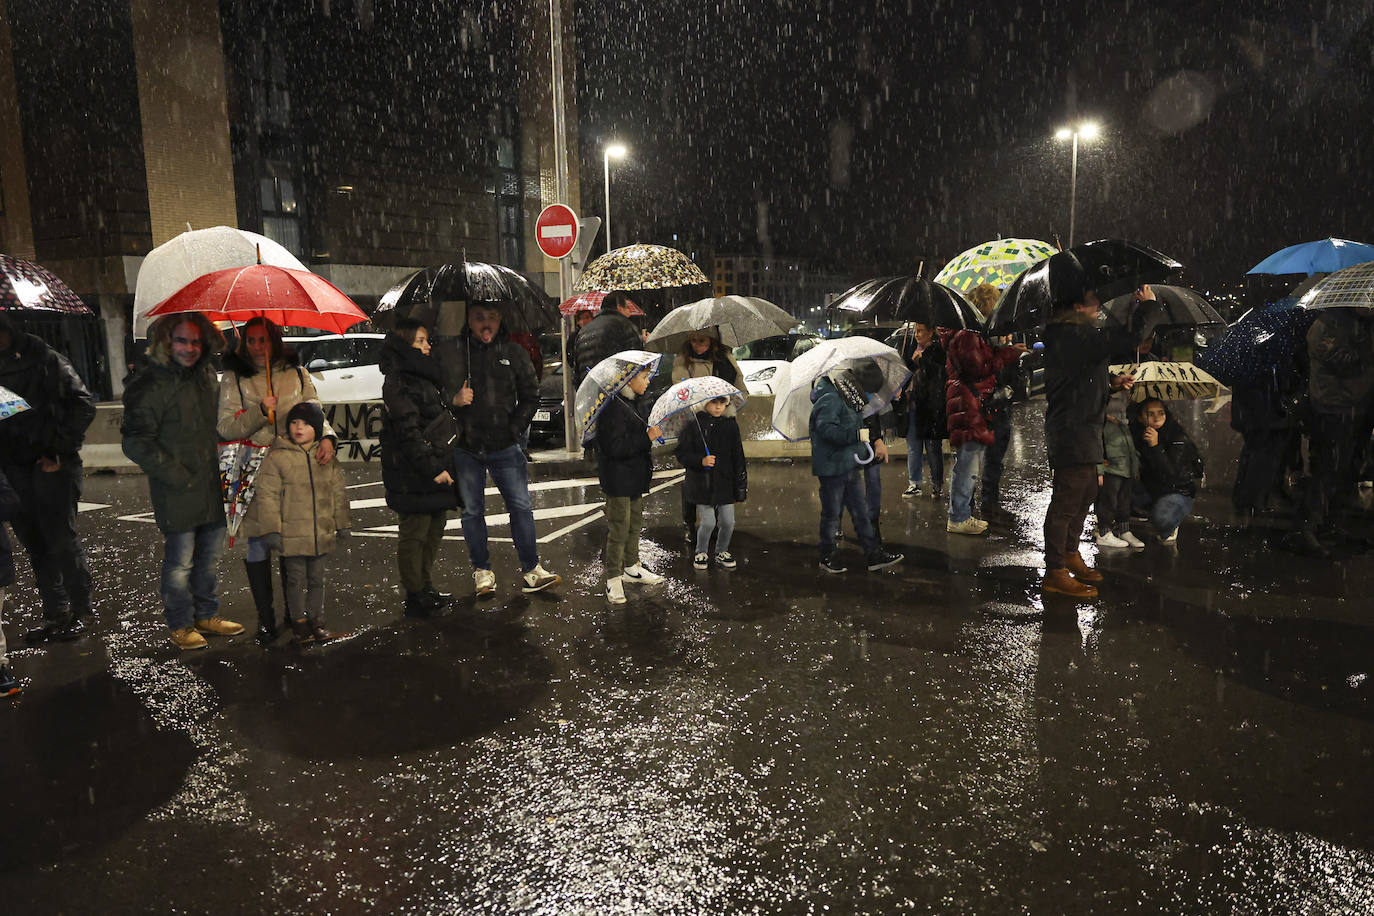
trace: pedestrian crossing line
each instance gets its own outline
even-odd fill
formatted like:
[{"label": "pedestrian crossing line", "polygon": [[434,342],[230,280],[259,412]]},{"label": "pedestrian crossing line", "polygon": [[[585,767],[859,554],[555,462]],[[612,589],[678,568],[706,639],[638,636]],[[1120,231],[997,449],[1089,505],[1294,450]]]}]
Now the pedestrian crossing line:
[{"label": "pedestrian crossing line", "polygon": [[[549,490],[583,488],[590,486],[599,486],[599,478],[584,477],[535,482],[528,484],[529,492],[540,492]],[[373,508],[385,505],[385,499],[371,498],[372,499],[351,500],[351,508]],[[653,479],[664,479],[682,476],[685,472],[681,469],[667,469],[653,473]],[[365,483],[346,486],[350,490],[383,485],[380,480]],[[493,486],[484,488],[484,496],[499,495],[499,488]]]},{"label": "pedestrian crossing line", "polygon": [[110,504],[104,504],[81,502],[79,501],[77,505],[77,512],[86,512],[109,508]]}]

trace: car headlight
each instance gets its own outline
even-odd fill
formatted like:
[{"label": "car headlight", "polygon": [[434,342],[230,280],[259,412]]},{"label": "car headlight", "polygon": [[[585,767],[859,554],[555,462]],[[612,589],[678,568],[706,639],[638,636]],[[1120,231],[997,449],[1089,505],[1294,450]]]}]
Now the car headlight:
[{"label": "car headlight", "polygon": [[745,382],[765,382],[771,380],[777,372],[777,367],[767,367],[745,377]]}]

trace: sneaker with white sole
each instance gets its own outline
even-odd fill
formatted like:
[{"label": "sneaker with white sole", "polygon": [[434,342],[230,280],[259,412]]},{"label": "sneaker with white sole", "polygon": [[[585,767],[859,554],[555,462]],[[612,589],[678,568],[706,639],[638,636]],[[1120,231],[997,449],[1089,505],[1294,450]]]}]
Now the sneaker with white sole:
[{"label": "sneaker with white sole", "polygon": [[485,597],[494,594],[496,587],[496,579],[493,572],[488,569],[478,569],[473,572],[475,585],[475,589],[477,597]]},{"label": "sneaker with white sole", "polygon": [[1121,539],[1127,543],[1130,547],[1140,549],[1146,546],[1145,542],[1140,539],[1128,530],[1118,535]]},{"label": "sneaker with white sole", "polygon": [[1162,536],[1158,539],[1161,544],[1171,545],[1176,544],[1178,536],[1178,530],[1177,528],[1167,536]]},{"label": "sneaker with white sole", "polygon": [[622,573],[622,581],[634,584],[652,585],[664,582],[665,578],[644,568],[639,563],[633,566],[625,567]]},{"label": "sneaker with white sole", "polygon": [[819,564],[820,569],[825,572],[833,574],[841,574],[847,571],[847,567],[832,555],[829,557],[822,557]]},{"label": "sneaker with white sole", "polygon": [[615,577],[606,581],[605,586],[605,594],[607,599],[610,604],[617,605],[625,604],[627,600],[623,587],[622,581],[620,577]]},{"label": "sneaker with white sole", "polygon": [[522,578],[522,592],[528,594],[536,593],[559,584],[562,580],[560,575],[551,573],[543,568],[541,564],[537,564],[534,568],[524,574]]},{"label": "sneaker with white sole", "polygon": [[1104,533],[1100,533],[1096,535],[1095,542],[1099,547],[1118,548],[1125,548],[1130,546],[1130,543],[1109,531]]},{"label": "sneaker with white sole", "polygon": [[698,570],[704,570],[709,568],[709,555],[703,551],[695,554],[693,558],[693,567]]},{"label": "sneaker with white sole", "polygon": [[969,518],[961,522],[956,523],[952,521],[947,521],[947,532],[952,533],[968,535],[981,535],[985,533],[988,526],[987,522],[981,520],[971,516]]},{"label": "sneaker with white sole", "polygon": [[737,563],[729,551],[722,551],[715,554],[715,559],[718,565],[725,569],[736,569]]},{"label": "sneaker with white sole", "polygon": [[919,496],[921,493],[921,485],[914,483],[909,483],[905,490],[901,494],[902,498],[911,498]]}]

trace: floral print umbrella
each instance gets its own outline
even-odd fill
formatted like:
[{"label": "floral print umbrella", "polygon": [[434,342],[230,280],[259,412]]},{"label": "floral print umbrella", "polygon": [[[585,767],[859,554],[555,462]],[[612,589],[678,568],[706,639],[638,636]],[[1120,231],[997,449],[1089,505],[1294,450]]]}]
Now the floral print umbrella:
[{"label": "floral print umbrella", "polygon": [[668,247],[646,244],[635,244],[610,251],[589,264],[575,286],[573,293],[668,288],[708,284],[708,279],[684,253]]},{"label": "floral print umbrella", "polygon": [[30,409],[30,405],[21,396],[7,388],[0,386],[0,420],[9,418],[20,412]]},{"label": "floral print umbrella", "polygon": [[723,397],[728,399],[731,406],[737,410],[743,407],[747,398],[738,388],[715,376],[705,376],[685,379],[672,386],[659,397],[651,409],[647,425],[659,427],[665,439],[678,437],[683,427],[693,420],[698,406],[708,401]]},{"label": "floral print umbrella", "polygon": [[0,310],[10,311],[29,310],[58,312],[75,315],[90,315],[94,312],[61,280],[41,266],[22,259],[0,254]]},{"label": "floral print umbrella", "polygon": [[965,293],[983,283],[988,283],[1004,289],[1021,273],[1037,262],[1054,254],[1057,249],[1045,242],[1032,239],[1008,238],[984,243],[969,249],[952,259],[935,278],[936,282]]}]

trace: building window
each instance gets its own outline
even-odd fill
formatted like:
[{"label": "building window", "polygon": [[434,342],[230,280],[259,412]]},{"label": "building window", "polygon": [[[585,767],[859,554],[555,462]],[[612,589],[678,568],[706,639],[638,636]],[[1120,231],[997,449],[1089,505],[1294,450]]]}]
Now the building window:
[{"label": "building window", "polygon": [[498,232],[498,256],[501,264],[518,269],[523,266],[523,212],[521,194],[522,183],[517,168],[519,155],[518,146],[519,127],[517,111],[512,103],[502,103],[496,112],[493,156],[497,175],[495,182]]},{"label": "building window", "polygon": [[259,202],[261,209],[264,235],[280,244],[298,257],[304,257],[300,224],[300,210],[297,199],[295,185],[283,163],[268,162],[268,174],[259,179]]}]

